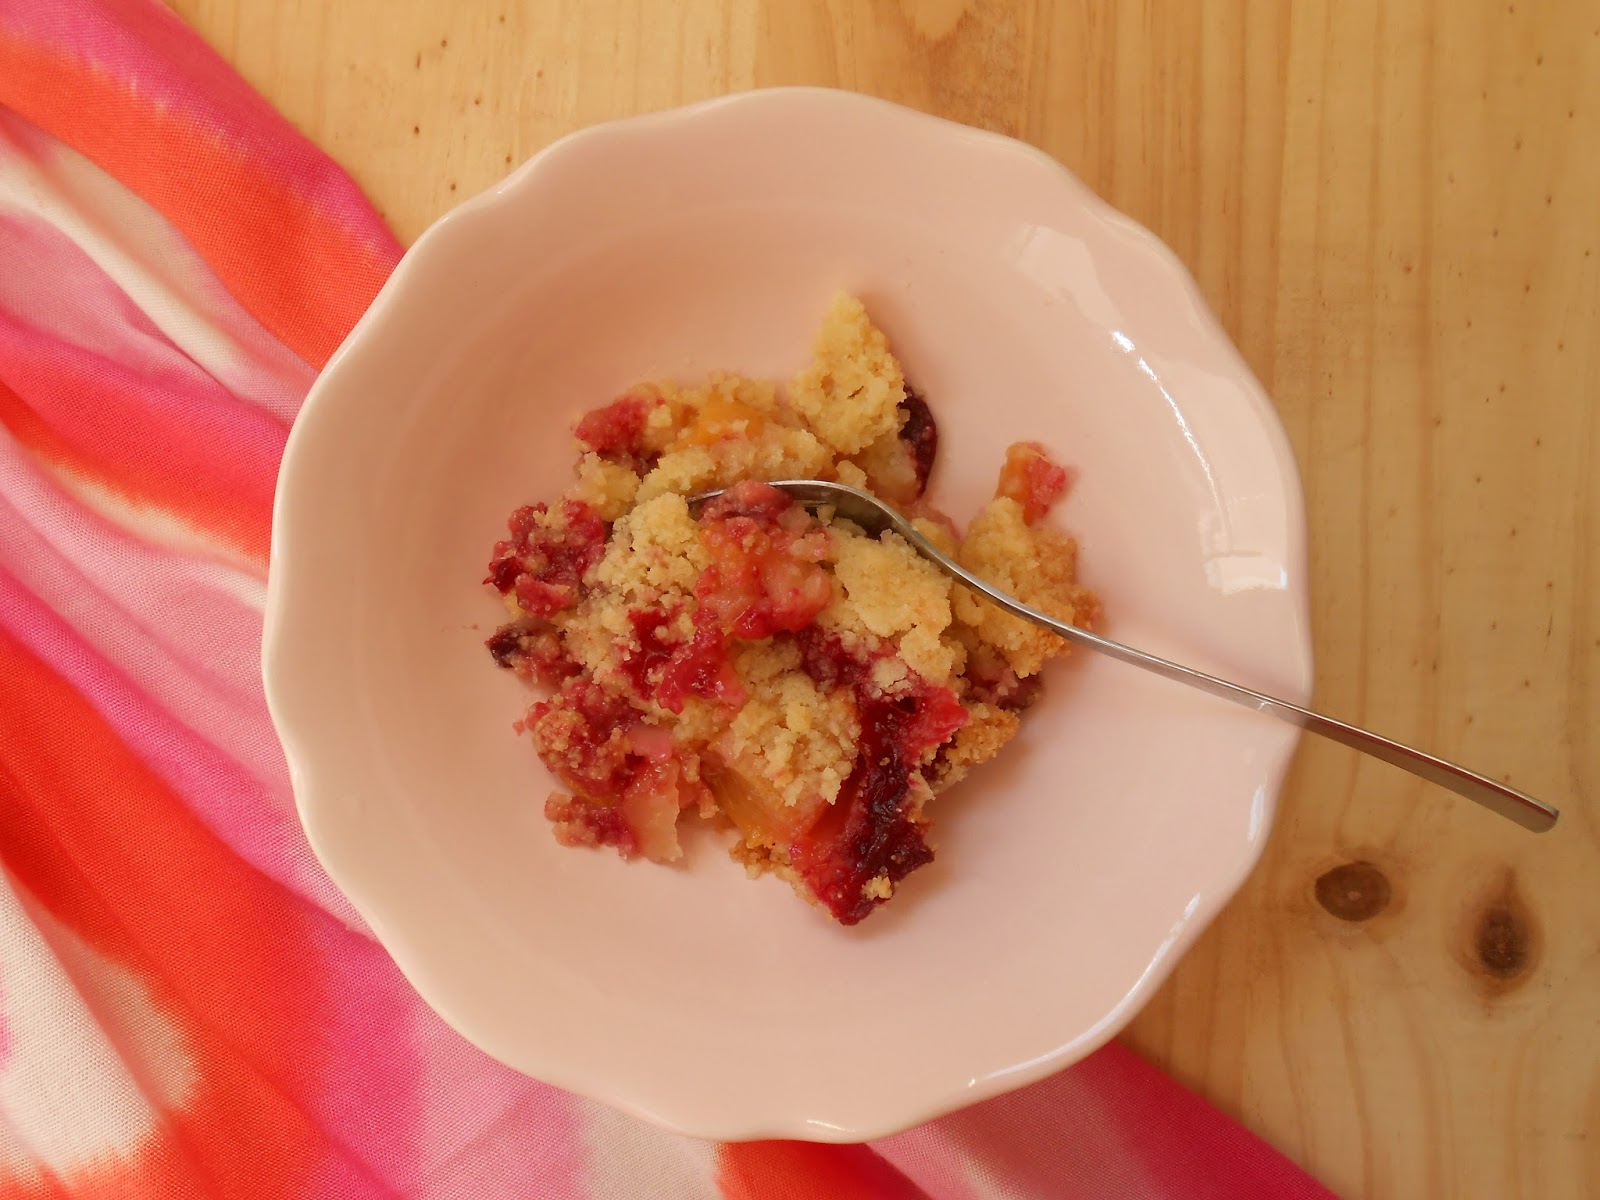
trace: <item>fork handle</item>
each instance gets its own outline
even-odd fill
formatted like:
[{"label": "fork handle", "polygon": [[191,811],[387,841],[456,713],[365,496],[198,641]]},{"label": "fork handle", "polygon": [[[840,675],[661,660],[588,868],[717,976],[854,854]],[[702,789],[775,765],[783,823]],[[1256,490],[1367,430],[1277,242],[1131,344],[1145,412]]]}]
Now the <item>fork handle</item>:
[{"label": "fork handle", "polygon": [[1530,830],[1544,833],[1555,826],[1560,811],[1503,783],[1407,745],[1284,700],[1113,641],[1029,607],[974,576],[908,525],[897,532],[918,539],[919,549],[953,578],[1011,614],[1049,629],[1072,642],[1175,681],[1281,719],[1400,768],[1469,799]]}]

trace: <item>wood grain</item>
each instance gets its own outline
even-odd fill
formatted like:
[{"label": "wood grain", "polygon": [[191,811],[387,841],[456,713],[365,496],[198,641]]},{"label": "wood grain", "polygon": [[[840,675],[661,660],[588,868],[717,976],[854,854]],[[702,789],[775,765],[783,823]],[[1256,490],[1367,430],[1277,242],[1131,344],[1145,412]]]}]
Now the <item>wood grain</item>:
[{"label": "wood grain", "polygon": [[1336,747],[1311,743],[1301,752],[1265,862],[1126,1038],[1348,1196],[1578,1197],[1600,1195],[1600,1028],[1600,481],[1600,11],[1590,0],[1212,0],[1033,0],[408,0],[178,0],[175,8],[297,124],[352,171],[405,239],[557,135],[595,121],[755,85],[808,82],[856,87],[1039,144],[1178,250],[1277,402],[1304,471],[1313,549],[1319,702],[1331,710],[1495,770],[1568,810],[1557,833],[1539,839]]}]

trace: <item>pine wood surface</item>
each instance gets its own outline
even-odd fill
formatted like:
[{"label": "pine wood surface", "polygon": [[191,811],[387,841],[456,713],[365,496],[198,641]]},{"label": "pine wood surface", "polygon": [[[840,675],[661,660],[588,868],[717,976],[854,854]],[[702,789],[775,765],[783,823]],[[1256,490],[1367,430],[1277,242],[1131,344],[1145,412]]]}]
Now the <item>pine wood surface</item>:
[{"label": "pine wood surface", "polygon": [[1301,464],[1308,500],[1320,706],[1511,778],[1566,809],[1557,832],[1538,838],[1340,747],[1308,742],[1300,752],[1264,864],[1124,1038],[1349,1197],[1557,1197],[1600,1196],[1600,437],[1600,5],[1587,0],[655,0],[176,0],[173,7],[297,125],[352,172],[404,240],[556,137],[586,124],[754,86],[814,82],[866,91],[1038,144],[1175,248],[1276,401]]}]

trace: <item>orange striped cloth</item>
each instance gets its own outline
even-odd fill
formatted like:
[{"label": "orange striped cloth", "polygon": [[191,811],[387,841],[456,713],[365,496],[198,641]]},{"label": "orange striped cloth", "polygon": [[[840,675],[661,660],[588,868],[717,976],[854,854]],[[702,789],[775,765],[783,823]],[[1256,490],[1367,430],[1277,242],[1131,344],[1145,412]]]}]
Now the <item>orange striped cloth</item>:
[{"label": "orange striped cloth", "polygon": [[1112,1047],[1049,1082],[872,1146],[712,1145],[665,1134],[505,1070],[456,1037],[416,997],[308,852],[256,674],[272,489],[287,430],[313,377],[398,261],[401,249],[347,177],[152,0],[0,0],[0,1200],[219,1197],[319,1200],[546,1197],[919,1198],[1327,1196],[1287,1161],[1124,1050]]}]

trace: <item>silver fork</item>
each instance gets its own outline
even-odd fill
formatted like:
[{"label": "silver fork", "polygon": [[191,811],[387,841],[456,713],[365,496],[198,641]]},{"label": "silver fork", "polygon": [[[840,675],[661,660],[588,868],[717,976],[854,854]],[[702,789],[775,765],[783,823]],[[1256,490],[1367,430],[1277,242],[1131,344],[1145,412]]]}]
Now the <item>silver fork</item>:
[{"label": "silver fork", "polygon": [[[1546,832],[1556,824],[1559,810],[1504,784],[1433,755],[1281,699],[1113,641],[1029,607],[977,577],[930,543],[903,515],[867,492],[835,482],[802,479],[771,481],[770,486],[782,490],[809,509],[827,506],[874,537],[891,529],[946,574],[1009,613],[1050,630],[1072,642],[1216,696],[1274,716],[1369,755],[1450,790],[1536,832]],[[695,507],[723,493],[721,488],[689,497]]]}]

